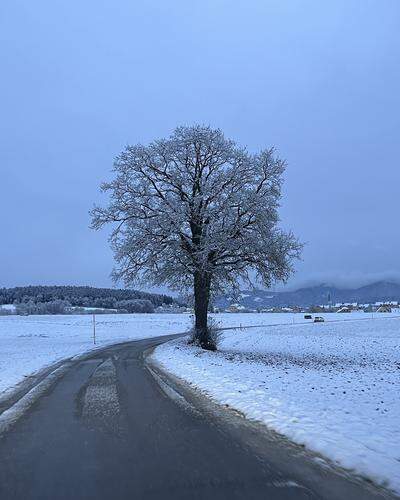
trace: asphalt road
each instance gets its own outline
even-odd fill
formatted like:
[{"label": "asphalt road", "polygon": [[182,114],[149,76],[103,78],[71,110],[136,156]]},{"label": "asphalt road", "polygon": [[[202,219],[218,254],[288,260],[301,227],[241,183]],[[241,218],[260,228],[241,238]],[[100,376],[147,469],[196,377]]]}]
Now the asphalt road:
[{"label": "asphalt road", "polygon": [[[12,430],[0,439],[0,500],[54,500],[191,499],[309,499],[326,498],[320,491],[287,472],[287,467],[278,467],[275,460],[268,460],[268,453],[260,456],[208,416],[190,409],[168,397],[144,365],[143,351],[161,341],[158,339],[149,339],[111,348],[73,366],[63,378],[31,408]],[[365,498],[362,488],[359,494],[350,498]]]}]

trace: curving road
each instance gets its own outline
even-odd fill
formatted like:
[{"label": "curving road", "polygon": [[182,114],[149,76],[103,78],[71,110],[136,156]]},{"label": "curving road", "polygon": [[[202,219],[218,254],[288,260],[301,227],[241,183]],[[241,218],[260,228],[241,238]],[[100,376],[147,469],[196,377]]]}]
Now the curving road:
[{"label": "curving road", "polygon": [[306,477],[302,480],[297,466],[290,472],[290,462],[280,458],[273,445],[262,453],[246,444],[246,433],[236,427],[234,433],[219,420],[206,413],[194,409],[182,399],[182,404],[171,398],[145,366],[143,351],[168,339],[164,337],[139,341],[112,347],[74,364],[55,386],[39,399],[25,416],[16,423],[14,428],[0,439],[0,500],[66,500],[191,499],[307,499],[328,498],[353,499],[386,498],[385,494],[348,479],[338,478],[329,471],[321,472],[319,489],[317,482]]}]

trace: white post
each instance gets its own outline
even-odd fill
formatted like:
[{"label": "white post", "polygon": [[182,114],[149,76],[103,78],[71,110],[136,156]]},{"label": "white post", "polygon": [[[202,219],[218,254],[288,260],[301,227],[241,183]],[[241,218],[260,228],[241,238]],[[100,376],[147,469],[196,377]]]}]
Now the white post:
[{"label": "white post", "polygon": [[93,314],[93,343],[95,346],[96,342],[96,325],[95,314]]}]

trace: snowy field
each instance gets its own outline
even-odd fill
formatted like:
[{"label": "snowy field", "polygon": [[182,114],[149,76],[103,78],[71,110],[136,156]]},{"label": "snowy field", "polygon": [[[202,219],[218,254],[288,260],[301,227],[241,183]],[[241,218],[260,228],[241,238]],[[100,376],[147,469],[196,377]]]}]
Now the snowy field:
[{"label": "snowy field", "polygon": [[262,422],[278,432],[346,467],[400,492],[400,318],[393,315],[375,315],[375,319],[363,314],[325,315],[329,322],[301,324],[301,315],[257,315],[270,318],[287,324],[244,330],[228,330],[223,335],[218,353],[210,353],[187,345],[184,338],[156,348],[154,358],[172,372],[191,383],[219,402],[238,409],[248,417]]},{"label": "snowy field", "polygon": [[[124,341],[184,332],[191,326],[191,315],[183,314],[103,314],[96,316],[96,346],[93,345],[93,338],[92,315],[72,315],[6,316],[0,316],[0,394],[33,373],[47,366],[65,358],[88,351],[94,348]],[[255,315],[243,314],[231,315],[221,315],[221,322],[230,326],[237,324],[247,325],[260,323],[260,317],[268,318],[267,322],[286,321],[293,321],[284,315]]]},{"label": "snowy field", "polygon": [[88,351],[94,348],[125,341],[186,331],[190,316],[165,314],[131,314],[119,315],[96,315],[96,346],[93,345],[93,338],[92,315],[18,316],[0,316],[0,393],[20,382],[24,378],[48,365],[68,357]]},{"label": "snowy field", "polygon": [[[68,315],[46,316],[39,316],[0,316],[0,394],[36,371],[59,360],[93,349],[92,328],[92,315]],[[191,316],[186,314],[109,314],[111,315],[96,315],[96,329],[97,347],[103,346],[124,341],[183,332],[191,326]],[[214,316],[220,325],[228,327],[236,326],[265,325],[288,323],[300,323],[305,321],[303,314],[219,314]],[[344,314],[325,314],[326,321],[331,321],[369,317],[363,313],[354,313],[343,318]]]}]

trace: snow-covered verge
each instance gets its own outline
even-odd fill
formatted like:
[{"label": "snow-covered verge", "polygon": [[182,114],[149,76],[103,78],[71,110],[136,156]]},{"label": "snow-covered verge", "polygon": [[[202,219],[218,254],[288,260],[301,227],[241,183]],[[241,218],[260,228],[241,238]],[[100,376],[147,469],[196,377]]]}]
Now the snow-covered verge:
[{"label": "snow-covered verge", "polygon": [[261,421],[274,430],[348,468],[368,477],[400,493],[400,318],[380,317],[373,319],[304,324],[289,324],[264,328],[225,331],[217,353],[206,352],[187,344],[186,338],[158,346],[152,357],[166,369],[200,389],[217,401],[241,411],[249,418]]}]

